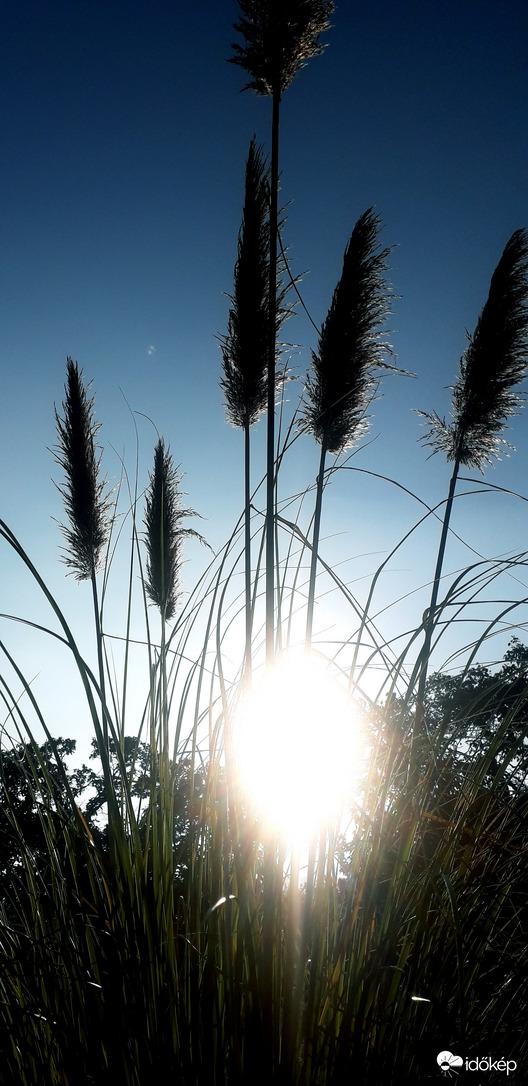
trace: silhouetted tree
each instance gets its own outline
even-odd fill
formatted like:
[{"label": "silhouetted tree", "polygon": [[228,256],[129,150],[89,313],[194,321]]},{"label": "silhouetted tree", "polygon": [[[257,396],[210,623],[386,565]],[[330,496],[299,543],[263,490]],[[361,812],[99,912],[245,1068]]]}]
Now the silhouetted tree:
[{"label": "silhouetted tree", "polygon": [[[205,785],[205,769],[199,764],[193,769],[190,757],[183,757],[171,769],[174,793],[173,800],[173,844],[175,877],[182,881],[189,867],[192,832],[198,826]],[[149,806],[150,797],[159,785],[159,765],[153,761],[150,745],[131,736],[125,736],[122,745],[122,762],[118,761],[114,742],[110,740],[110,759],[113,783],[116,795],[120,795],[123,764],[128,772],[131,796],[137,799],[137,812],[141,835],[144,840],[150,817]],[[105,781],[100,769],[82,766],[82,777],[86,787],[93,789],[93,793],[85,803],[84,814],[94,838],[104,849],[106,842],[106,827],[104,822],[100,823],[99,817],[105,806]],[[91,761],[99,761],[99,756],[96,741],[92,740]]]},{"label": "silhouetted tree", "polygon": [[21,867],[23,850],[30,855],[39,872],[44,874],[49,862],[49,849],[46,832],[46,824],[51,818],[58,829],[61,820],[70,817],[71,805],[68,794],[69,788],[74,799],[78,799],[86,787],[88,772],[84,765],[79,769],[69,769],[67,761],[75,752],[76,744],[74,740],[59,738],[52,743],[48,741],[39,746],[20,743],[10,748],[3,748],[0,754],[0,881],[9,873],[11,878],[14,870]]},{"label": "silhouetted tree", "polygon": [[432,674],[427,683],[425,697],[425,721],[429,734],[434,735],[441,731],[444,737],[443,744],[458,753],[459,757],[476,759],[484,756],[500,732],[500,737],[484,778],[489,782],[495,776],[503,759],[511,759],[510,773],[515,773],[517,779],[528,772],[528,746],[525,738],[528,732],[528,647],[514,637],[510,642],[499,670],[479,664],[471,668],[461,677],[440,673]]}]

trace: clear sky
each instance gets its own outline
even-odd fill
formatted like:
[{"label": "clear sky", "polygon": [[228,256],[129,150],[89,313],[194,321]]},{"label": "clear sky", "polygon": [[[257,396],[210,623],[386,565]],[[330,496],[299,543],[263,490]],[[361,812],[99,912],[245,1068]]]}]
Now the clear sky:
[{"label": "clear sky", "polygon": [[[93,383],[108,478],[118,479],[121,454],[134,471],[135,437],[129,407],[152,418],[185,473],[186,500],[207,519],[199,526],[215,549],[223,543],[242,507],[242,437],[224,423],[217,336],[224,333],[242,202],[245,157],[251,135],[268,148],[269,102],[244,91],[244,72],[228,63],[238,10],[235,1],[182,3],[165,0],[6,0],[0,11],[1,156],[0,491],[1,516],[12,526],[68,610],[89,591],[67,580],[57,559],[61,505],[51,478],[60,478],[47,449],[54,444],[53,402],[61,402],[66,355],[75,357]],[[285,232],[294,274],[304,273],[301,293],[316,324],[324,318],[340,270],[343,249],[357,217],[372,204],[385,224],[383,243],[393,245],[391,279],[398,298],[390,323],[398,364],[417,377],[385,379],[372,413],[371,443],[352,460],[353,466],[391,476],[433,505],[444,497],[450,472],[439,456],[427,462],[414,409],[449,411],[449,391],[465,341],[486,298],[491,274],[512,231],[528,225],[528,9],[523,0],[445,0],[442,4],[412,0],[339,0],[324,55],[311,61],[283,97],[281,131],[281,200],[288,205]],[[417,503],[387,484],[344,471],[327,495],[323,525],[328,557],[362,595],[370,573],[421,513]],[[525,549],[528,509],[520,502],[497,495],[460,499],[452,527],[486,556]],[[380,608],[432,577],[437,527],[426,526],[383,576]],[[506,434],[518,451],[486,474],[492,484],[526,492],[527,413]],[[2,553],[2,610],[44,618],[13,561]],[[284,493],[304,489],[317,473],[317,451],[308,437],[299,439],[284,474]],[[301,313],[287,325],[287,337],[305,349],[293,353],[289,403],[297,401],[315,334]],[[32,672],[43,670],[46,652],[11,627],[8,635]],[[142,483],[151,460],[156,431],[138,416]],[[203,569],[206,555],[192,544],[186,578]],[[470,553],[453,547],[448,565],[454,571]],[[386,621],[397,629],[412,621],[410,611]],[[510,583],[500,592],[527,595],[526,586]]]}]

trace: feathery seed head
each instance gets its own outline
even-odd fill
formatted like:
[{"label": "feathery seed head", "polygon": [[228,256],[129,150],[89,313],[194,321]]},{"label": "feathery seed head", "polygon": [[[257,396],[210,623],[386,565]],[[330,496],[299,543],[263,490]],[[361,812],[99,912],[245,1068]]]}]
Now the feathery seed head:
[{"label": "feathery seed head", "polygon": [[104,482],[99,479],[101,452],[97,453],[96,438],[100,425],[93,418],[94,399],[88,397],[77,362],[68,357],[65,390],[65,399],[62,405],[64,418],[60,417],[55,408],[55,413],[58,442],[54,452],[55,461],[63,469],[66,479],[64,486],[58,488],[62,496],[69,521],[69,527],[61,526],[67,542],[64,560],[78,580],[88,579],[97,571],[102,551],[109,534],[109,499],[104,496]]},{"label": "feathery seed head", "polygon": [[229,61],[244,68],[251,78],[245,88],[251,88],[261,95],[282,94],[311,57],[321,54],[323,50],[318,38],[329,26],[329,20],[334,8],[333,0],[238,0],[243,17],[233,27],[243,36],[244,44],[233,43],[235,54]]},{"label": "feathery seed head", "polygon": [[436,452],[443,451],[448,460],[483,471],[486,464],[491,465],[507,444],[501,435],[509,416],[518,413],[524,398],[515,388],[525,376],[528,359],[528,230],[518,230],[510,237],[492,277],[488,296],[460,364],[459,374],[452,395],[452,423],[447,423],[435,413],[418,412],[429,429],[422,440]]},{"label": "feathery seed head", "polygon": [[390,346],[380,339],[382,327],[390,311],[391,293],[384,276],[389,249],[378,249],[378,237],[381,226],[379,218],[369,208],[358,220],[346,247],[341,277],[334,291],[331,306],[321,329],[317,351],[312,353],[312,373],[307,376],[306,389],[308,401],[303,414],[303,422],[314,437],[328,452],[337,454],[357,441],[368,428],[366,410],[373,397],[377,382],[376,370],[388,368],[383,361],[383,354],[392,352]]},{"label": "feathery seed head", "polygon": [[146,532],[147,566],[146,590],[150,599],[159,609],[163,620],[170,620],[175,614],[180,593],[180,577],[182,562],[182,539],[187,536],[194,536],[204,543],[204,539],[194,530],[182,527],[183,518],[199,515],[190,509],[183,509],[181,505],[180,486],[181,478],[174,466],[172,456],[161,437],[155,447],[153,472],[149,475],[150,483],[147,493],[144,521]]},{"label": "feathery seed head", "polygon": [[234,288],[229,312],[227,334],[220,339],[224,374],[221,384],[225,397],[228,419],[233,425],[243,427],[253,424],[266,406],[268,322],[269,251],[269,199],[268,170],[261,148],[257,147],[253,138],[250,145],[245,174],[245,192],[242,223],[239,232],[237,258],[234,273]]},{"label": "feathery seed head", "polygon": [[[234,271],[234,288],[228,318],[227,335],[220,337],[223,368],[223,377],[220,383],[224,393],[228,419],[233,425],[244,428],[253,424],[267,405],[267,390],[269,283],[269,170],[261,149],[252,138],[246,163],[244,209],[238,239],[237,259]],[[287,288],[283,290],[279,279],[276,312],[276,327],[277,333],[290,311],[284,304]]]}]

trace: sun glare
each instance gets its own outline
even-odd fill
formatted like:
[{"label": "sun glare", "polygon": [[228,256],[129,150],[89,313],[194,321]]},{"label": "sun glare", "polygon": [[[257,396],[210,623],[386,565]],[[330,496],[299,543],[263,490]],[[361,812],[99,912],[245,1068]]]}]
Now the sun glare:
[{"label": "sun glare", "polygon": [[358,774],[362,752],[361,731],[353,704],[319,657],[302,653],[298,656],[284,656],[255,686],[240,715],[237,728],[237,749],[241,787],[263,821],[291,839],[308,839],[321,824],[338,816]]}]

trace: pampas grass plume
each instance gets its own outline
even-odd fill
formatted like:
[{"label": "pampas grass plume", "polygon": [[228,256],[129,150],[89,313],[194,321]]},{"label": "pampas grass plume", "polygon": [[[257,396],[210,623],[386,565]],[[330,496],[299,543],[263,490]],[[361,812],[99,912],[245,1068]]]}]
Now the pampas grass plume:
[{"label": "pampas grass plume", "polygon": [[435,413],[418,412],[428,428],[422,442],[432,447],[434,453],[443,451],[448,461],[483,471],[486,464],[490,466],[507,444],[501,436],[508,417],[517,413],[523,401],[515,386],[525,377],[528,351],[528,231],[519,228],[509,239],[491,280],[488,297],[460,363],[459,374],[452,393],[452,424],[447,423]]},{"label": "pampas grass plume", "polygon": [[334,8],[333,0],[238,0],[243,17],[233,26],[243,37],[245,44],[233,43],[235,54],[229,61],[244,68],[251,78],[246,86],[261,95],[280,94],[292,83],[297,73],[311,57],[322,54],[323,48],[318,38],[329,26],[329,20]]},{"label": "pampas grass plume", "polygon": [[391,347],[380,339],[381,329],[390,310],[390,291],[384,276],[389,249],[378,249],[380,221],[370,208],[359,217],[345,250],[341,277],[335,289],[329,311],[321,329],[317,350],[312,353],[312,371],[308,376],[306,386],[308,402],[304,409],[303,420],[308,431],[326,451],[337,454],[355,442],[367,429],[366,410],[373,397],[376,386],[376,370],[387,367],[383,360],[384,353],[391,351]]},{"label": "pampas grass plume", "polygon": [[207,545],[203,537],[192,529],[183,527],[182,522],[186,517],[199,515],[192,510],[182,508],[180,490],[181,477],[174,466],[172,456],[161,437],[155,447],[153,468],[147,493],[144,521],[146,532],[147,562],[146,592],[152,603],[159,608],[163,620],[171,620],[175,615],[180,594],[180,577],[182,562],[182,542],[185,537],[192,536],[198,539],[202,544]]},{"label": "pampas grass plume", "polygon": [[105,481],[99,478],[101,455],[96,444],[96,437],[101,425],[94,420],[93,412],[94,398],[89,398],[77,362],[68,357],[65,390],[65,399],[62,405],[63,419],[55,408],[58,443],[54,451],[55,460],[64,472],[66,480],[63,486],[58,488],[62,496],[70,526],[61,526],[68,545],[63,559],[79,581],[91,578],[99,567],[102,551],[109,535],[109,500],[104,494]]}]

